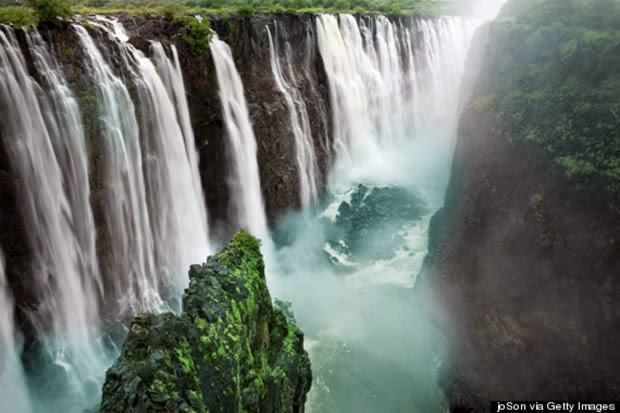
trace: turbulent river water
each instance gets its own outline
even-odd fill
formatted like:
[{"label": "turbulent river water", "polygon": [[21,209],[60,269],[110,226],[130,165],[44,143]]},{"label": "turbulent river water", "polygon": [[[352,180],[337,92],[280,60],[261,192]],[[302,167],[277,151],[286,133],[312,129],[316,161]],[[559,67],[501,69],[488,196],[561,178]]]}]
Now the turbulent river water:
[{"label": "turbulent river water", "polygon": [[[267,28],[272,75],[289,113],[299,179],[301,210],[281,218],[273,229],[268,229],[256,155],[256,142],[241,81],[229,46],[215,35],[210,46],[215,66],[231,163],[229,181],[233,225],[249,229],[262,238],[271,295],[291,302],[311,357],[314,380],[308,403],[310,412],[444,412],[447,405],[438,386],[438,372],[447,343],[428,318],[429,294],[415,285],[426,252],[430,217],[442,206],[449,171],[461,81],[472,36],[482,21],[456,17],[388,19],[382,16],[359,18],[345,14],[317,15],[312,32],[327,75],[332,139],[331,167],[325,191],[321,191],[307,108],[293,72],[291,45],[277,37],[278,24]],[[7,280],[4,260],[0,258],[0,343],[2,350],[0,377],[1,407],[16,411],[81,411],[96,404],[105,370],[119,353],[109,334],[137,312],[177,308],[169,293],[183,288],[187,267],[213,251],[212,245],[223,242],[210,236],[181,69],[176,49],[154,42],[150,59],[128,42],[122,25],[110,18],[91,18],[89,31],[77,23],[71,28],[79,40],[94,89],[92,110],[97,110],[101,157],[91,166],[81,108],[48,44],[37,32],[25,33],[25,47],[10,27],[0,29],[0,81],[3,144],[14,174],[25,184],[19,190],[28,242],[34,253],[32,302],[22,311],[37,338],[39,358],[24,368],[21,359],[23,335],[15,321],[15,288]],[[92,38],[93,27],[116,41],[112,51]],[[94,172],[102,181],[96,199],[90,199]],[[102,241],[110,251],[104,258],[100,254]],[[130,90],[140,97],[134,102]]]}]

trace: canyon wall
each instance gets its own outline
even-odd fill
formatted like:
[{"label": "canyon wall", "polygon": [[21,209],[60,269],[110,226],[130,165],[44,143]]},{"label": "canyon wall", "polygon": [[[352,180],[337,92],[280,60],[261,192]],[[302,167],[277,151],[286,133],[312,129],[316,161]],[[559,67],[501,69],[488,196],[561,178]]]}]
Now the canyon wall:
[{"label": "canyon wall", "polygon": [[[617,87],[620,46],[612,16],[618,16],[618,7],[611,2],[591,2],[581,7],[570,2],[508,2],[499,20],[490,25],[484,63],[471,99],[461,115],[451,177],[444,208],[433,217],[425,281],[433,284],[447,313],[440,317],[451,342],[451,362],[444,366],[443,384],[454,412],[488,412],[489,400],[615,400],[619,396],[620,288],[620,219],[613,167],[618,158],[620,120],[608,111],[618,105]],[[602,98],[613,89],[616,97]]]}]

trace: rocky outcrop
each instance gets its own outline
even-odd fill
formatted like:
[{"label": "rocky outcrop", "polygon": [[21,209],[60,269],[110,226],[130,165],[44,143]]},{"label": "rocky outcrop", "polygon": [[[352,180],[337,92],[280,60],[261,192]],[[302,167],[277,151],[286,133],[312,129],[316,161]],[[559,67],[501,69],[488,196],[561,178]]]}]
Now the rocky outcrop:
[{"label": "rocky outcrop", "polygon": [[107,372],[100,412],[148,411],[153,412],[303,412],[305,399],[312,383],[309,358],[303,347],[303,334],[293,323],[292,316],[285,306],[274,308],[265,282],[264,265],[257,240],[246,231],[240,231],[221,253],[208,259],[207,263],[192,266],[189,273],[190,284],[183,297],[183,312],[177,315],[171,313],[138,315],[132,324],[120,358]]},{"label": "rocky outcrop", "polygon": [[[440,316],[451,343],[451,361],[444,369],[443,384],[454,412],[487,412],[490,400],[614,400],[620,396],[620,353],[616,350],[620,340],[620,241],[620,215],[605,201],[606,190],[601,187],[576,185],[558,163],[549,147],[508,127],[504,117],[528,110],[514,100],[505,106],[511,112],[498,113],[488,99],[506,97],[496,92],[505,90],[507,76],[520,84],[519,93],[528,93],[528,77],[513,63],[509,69],[502,63],[519,60],[519,54],[529,50],[526,42],[515,38],[519,33],[534,34],[536,30],[505,32],[505,27],[494,26],[491,31],[486,60],[472,101],[462,113],[451,179],[444,207],[433,219],[430,234],[427,281],[437,289],[445,310]],[[558,106],[554,97],[543,103],[557,109],[556,115],[560,120],[573,106]],[[556,56],[556,52],[535,57],[538,70]],[[538,112],[524,119],[531,129],[538,128]],[[542,27],[537,34],[544,42],[555,41]],[[585,135],[579,128],[590,126],[574,119],[575,133]],[[530,107],[536,107],[537,95],[530,98]],[[565,2],[549,1],[563,7]],[[580,156],[574,146],[571,154]],[[514,21],[504,23],[514,28]]]}]

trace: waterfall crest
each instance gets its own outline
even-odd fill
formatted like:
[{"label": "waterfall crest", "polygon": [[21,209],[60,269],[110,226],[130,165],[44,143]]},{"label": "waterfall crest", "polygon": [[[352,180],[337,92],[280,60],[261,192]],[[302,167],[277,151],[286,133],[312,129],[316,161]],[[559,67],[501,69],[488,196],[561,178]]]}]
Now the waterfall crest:
[{"label": "waterfall crest", "polygon": [[[103,299],[96,262],[90,254],[93,227],[83,228],[92,222],[88,204],[81,204],[88,196],[88,186],[82,159],[83,142],[75,104],[50,56],[37,53],[43,46],[37,34],[30,36],[30,43],[40,70],[54,82],[55,87],[49,95],[29,75],[26,62],[13,31],[7,28],[0,32],[0,62],[3,77],[0,92],[13,103],[1,105],[3,134],[12,138],[4,141],[13,169],[22,183],[18,192],[34,257],[33,273],[36,278],[37,306],[29,310],[29,317],[53,363],[61,367],[66,374],[68,391],[77,397],[88,398],[86,384],[101,377],[105,363],[101,363],[102,346],[97,337],[99,326],[98,304]],[[66,164],[75,166],[69,174],[62,174]],[[63,132],[72,131],[73,142],[64,138]],[[71,206],[81,206],[86,210],[73,210]],[[49,102],[52,98],[57,106]]]}]

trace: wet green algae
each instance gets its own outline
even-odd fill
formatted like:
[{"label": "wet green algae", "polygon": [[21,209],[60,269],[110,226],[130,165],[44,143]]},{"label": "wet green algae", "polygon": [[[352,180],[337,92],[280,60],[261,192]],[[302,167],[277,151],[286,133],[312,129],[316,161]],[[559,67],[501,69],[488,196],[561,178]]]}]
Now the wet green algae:
[{"label": "wet green algae", "polygon": [[106,412],[256,412],[301,412],[311,383],[310,359],[303,348],[303,333],[285,315],[281,310],[273,307],[265,280],[263,259],[260,253],[260,242],[246,231],[242,229],[222,252],[209,258],[206,264],[190,266],[190,284],[183,295],[183,310],[181,314],[164,313],[157,315],[142,313],[133,322],[119,359],[107,372],[100,412]]}]

